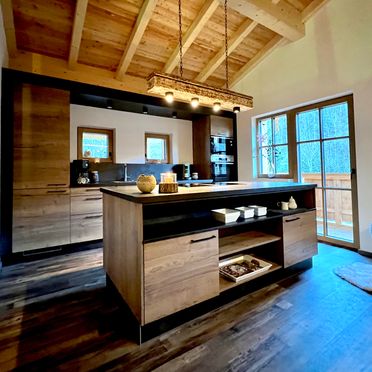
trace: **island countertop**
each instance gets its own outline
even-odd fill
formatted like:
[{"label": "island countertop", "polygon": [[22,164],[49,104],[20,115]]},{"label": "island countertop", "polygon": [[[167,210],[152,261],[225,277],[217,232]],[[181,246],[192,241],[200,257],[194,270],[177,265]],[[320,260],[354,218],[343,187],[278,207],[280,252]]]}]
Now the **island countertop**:
[{"label": "island countertop", "polygon": [[178,193],[159,193],[158,186],[151,193],[145,194],[140,192],[136,186],[127,186],[105,187],[100,189],[102,192],[137,203],[145,204],[158,203],[163,203],[175,201],[181,201],[214,198],[229,196],[249,195],[271,193],[278,193],[303,190],[307,190],[315,188],[316,184],[311,184],[288,182],[229,182],[224,184],[210,184],[191,187],[186,187],[179,184]]}]

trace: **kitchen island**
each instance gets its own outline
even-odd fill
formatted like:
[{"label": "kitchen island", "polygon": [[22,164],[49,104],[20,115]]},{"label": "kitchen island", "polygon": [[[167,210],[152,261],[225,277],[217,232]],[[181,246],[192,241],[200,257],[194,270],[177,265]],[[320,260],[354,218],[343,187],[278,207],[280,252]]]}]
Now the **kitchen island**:
[{"label": "kitchen island", "polygon": [[[244,293],[244,287],[251,291],[255,286],[275,280],[286,273],[311,267],[311,258],[317,253],[316,232],[315,185],[284,182],[238,182],[225,184],[190,187],[179,187],[179,193],[160,194],[157,188],[150,194],[141,194],[135,186],[111,187],[103,188],[104,264],[108,279],[133,314],[138,325],[140,341],[146,329],[155,329],[158,323],[163,330],[167,320],[186,313],[191,314],[202,305],[230,298],[232,293]],[[260,271],[240,281],[226,279],[218,273],[226,261],[241,255],[248,255],[267,264],[268,270]],[[249,205],[260,205],[267,208],[267,214],[246,219],[240,218],[234,222],[225,224],[213,218],[212,209],[235,208]],[[292,195],[297,202],[297,209],[286,211],[279,210],[277,204],[281,201],[288,201]]]}]

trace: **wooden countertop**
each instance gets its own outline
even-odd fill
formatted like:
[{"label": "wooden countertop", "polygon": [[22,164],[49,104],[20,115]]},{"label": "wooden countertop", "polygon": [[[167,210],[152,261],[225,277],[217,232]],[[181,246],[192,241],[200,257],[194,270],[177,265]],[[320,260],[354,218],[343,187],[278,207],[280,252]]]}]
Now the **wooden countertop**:
[{"label": "wooden countertop", "polygon": [[190,187],[186,187],[179,185],[177,193],[159,193],[158,186],[149,194],[144,194],[140,192],[136,186],[125,186],[107,187],[101,188],[102,192],[137,203],[147,204],[156,203],[163,203],[175,201],[206,199],[217,198],[227,196],[249,195],[269,193],[275,193],[305,190],[315,188],[316,184],[310,184],[287,182],[229,182],[225,184],[212,184],[204,186]]}]

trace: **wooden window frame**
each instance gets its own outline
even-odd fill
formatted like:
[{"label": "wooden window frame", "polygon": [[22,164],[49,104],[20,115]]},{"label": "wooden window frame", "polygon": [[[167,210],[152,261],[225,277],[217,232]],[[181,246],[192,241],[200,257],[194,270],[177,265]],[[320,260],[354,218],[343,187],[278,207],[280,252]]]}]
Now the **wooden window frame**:
[{"label": "wooden window frame", "polygon": [[[293,178],[293,165],[291,160],[293,151],[293,145],[291,142],[291,132],[289,122],[289,117],[288,112],[281,112],[276,114],[264,116],[256,119],[256,160],[257,178],[267,178],[288,179]],[[274,149],[275,147],[287,145],[288,149],[288,174],[276,174],[272,177],[270,177],[266,174],[261,173],[260,162],[260,148],[268,147],[270,146],[261,146],[258,142],[259,128],[260,122],[269,119],[272,121],[275,117],[287,115],[287,142],[279,145],[271,145]]]},{"label": "wooden window frame", "polygon": [[[103,162],[112,163],[115,161],[114,151],[115,147],[114,140],[114,129],[99,128],[89,127],[77,127],[77,159],[85,159],[90,161],[94,161],[94,159],[99,159],[99,162]],[[109,138],[109,158],[87,158],[83,157],[82,150],[82,141],[84,132],[87,133],[92,133],[107,134]]]},{"label": "wooden window frame", "polygon": [[[170,136],[169,134],[149,133],[145,132],[145,159],[146,163],[171,164],[171,141]],[[165,156],[166,154],[166,159],[159,161],[161,160],[151,160],[147,159],[147,139],[150,138],[164,139],[166,146]]]}]

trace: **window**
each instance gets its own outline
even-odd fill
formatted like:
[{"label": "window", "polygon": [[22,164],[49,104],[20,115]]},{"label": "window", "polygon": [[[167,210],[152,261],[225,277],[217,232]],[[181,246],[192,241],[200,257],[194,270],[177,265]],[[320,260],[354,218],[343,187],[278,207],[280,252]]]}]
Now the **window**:
[{"label": "window", "polygon": [[113,162],[113,130],[109,129],[87,128],[82,127],[78,127],[78,159],[93,159],[100,162]]},{"label": "window", "polygon": [[289,177],[288,139],[287,116],[286,114],[276,116],[259,119],[257,123],[257,139],[258,161],[259,177]]},{"label": "window", "polygon": [[170,154],[170,136],[166,134],[145,133],[145,152],[146,162],[151,163],[171,163]]}]

